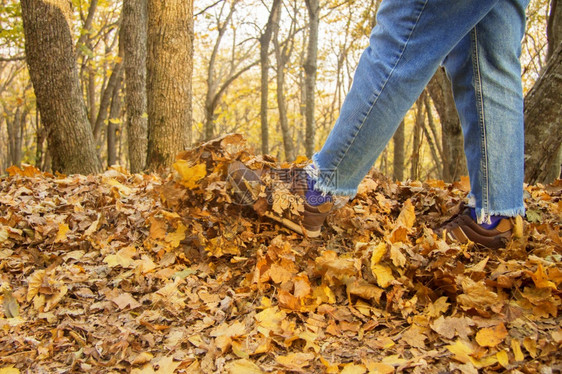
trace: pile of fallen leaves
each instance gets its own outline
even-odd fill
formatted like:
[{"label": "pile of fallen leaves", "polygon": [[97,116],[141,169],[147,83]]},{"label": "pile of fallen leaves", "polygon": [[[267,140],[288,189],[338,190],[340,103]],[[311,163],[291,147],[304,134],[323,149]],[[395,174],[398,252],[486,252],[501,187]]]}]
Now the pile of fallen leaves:
[{"label": "pile of fallen leaves", "polygon": [[284,166],[265,156],[255,156],[244,147],[241,136],[226,136],[180,155],[171,176],[164,178],[153,175],[132,175],[116,167],[96,176],[53,176],[29,167],[9,169],[10,176],[0,179],[0,373],[300,373],[417,373],[476,372],[553,373],[562,371],[561,287],[562,279],[562,181],[549,186],[529,186],[526,190],[527,218],[523,234],[504,249],[490,252],[472,245],[449,245],[431,230],[451,215],[467,195],[466,180],[452,185],[437,181],[396,184],[376,174],[366,177],[353,201],[331,214],[320,238],[312,240],[293,233],[232,200],[226,176],[229,162],[238,158],[254,169]]}]

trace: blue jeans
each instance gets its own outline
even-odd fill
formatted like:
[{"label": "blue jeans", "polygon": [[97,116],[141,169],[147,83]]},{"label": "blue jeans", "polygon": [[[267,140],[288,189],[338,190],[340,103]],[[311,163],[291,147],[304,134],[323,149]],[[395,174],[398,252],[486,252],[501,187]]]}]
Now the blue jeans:
[{"label": "blue jeans", "polygon": [[383,0],[377,15],[377,24],[371,34],[370,45],[363,53],[355,73],[353,85],[344,102],[338,119],[321,150],[313,156],[314,166],[320,171],[316,185],[318,190],[336,195],[354,196],[360,183],[392,137],[402,119],[421,93],[439,66],[444,65],[452,81],[455,100],[463,129],[465,151],[471,184],[470,205],[475,206],[479,222],[487,221],[491,215],[515,216],[524,214],[523,191],[524,142],[523,103],[520,62],[521,44],[525,26],[525,9],[529,0]]}]

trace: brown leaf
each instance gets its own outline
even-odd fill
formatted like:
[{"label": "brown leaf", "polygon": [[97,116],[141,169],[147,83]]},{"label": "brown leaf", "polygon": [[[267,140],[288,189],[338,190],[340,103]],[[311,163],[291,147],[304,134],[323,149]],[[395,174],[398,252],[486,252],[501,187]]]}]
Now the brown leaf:
[{"label": "brown leaf", "polygon": [[124,292],[115,297],[109,299],[113,302],[122,310],[128,307],[128,308],[133,309],[140,307],[142,305],[137,301],[136,301],[130,293]]}]

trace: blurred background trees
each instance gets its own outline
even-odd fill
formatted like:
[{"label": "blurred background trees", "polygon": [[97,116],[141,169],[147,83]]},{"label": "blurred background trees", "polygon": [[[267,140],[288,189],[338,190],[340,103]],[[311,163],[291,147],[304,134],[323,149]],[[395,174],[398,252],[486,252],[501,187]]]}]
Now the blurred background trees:
[{"label": "blurred background trees", "polygon": [[[72,0],[66,19],[76,68],[77,92],[66,98],[84,109],[86,126],[93,140],[92,147],[95,157],[87,156],[82,139],[80,162],[89,165],[80,172],[97,170],[96,161],[103,167],[118,163],[135,172],[167,165],[176,150],[230,132],[242,132],[253,147],[283,160],[293,161],[298,155],[309,155],[321,146],[336,119],[361,53],[366,46],[380,0],[199,0],[195,2],[142,0]],[[42,169],[71,172],[76,169],[59,166],[59,155],[70,153],[55,142],[52,131],[62,121],[49,122],[48,111],[36,102],[48,100],[35,92],[26,60],[21,2],[14,0],[0,0],[0,166],[3,170],[11,164],[30,163]],[[522,73],[525,93],[532,92],[527,96],[526,131],[527,180],[533,182],[551,181],[560,172],[561,112],[560,78],[561,8],[558,0],[532,0],[529,6],[527,33],[523,42]],[[405,119],[399,131],[374,166],[384,173],[395,178],[458,180],[466,171],[460,127],[446,74],[440,69]],[[52,54],[39,56],[38,69],[44,69]],[[71,143],[79,140],[68,131],[63,133]],[[169,149],[149,157],[150,149]],[[168,12],[157,6],[166,3]],[[542,85],[530,91],[538,80]],[[73,117],[80,111],[72,108]]]}]

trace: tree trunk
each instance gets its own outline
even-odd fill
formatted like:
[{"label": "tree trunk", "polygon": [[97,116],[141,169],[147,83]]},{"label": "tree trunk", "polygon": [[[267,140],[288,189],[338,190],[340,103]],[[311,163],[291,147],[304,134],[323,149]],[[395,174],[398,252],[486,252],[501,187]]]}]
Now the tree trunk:
[{"label": "tree trunk", "polygon": [[121,80],[121,76],[122,72],[124,51],[122,43],[120,45],[117,62],[114,65],[108,81],[102,93],[98,113],[95,122],[93,133],[95,141],[99,144],[103,125],[104,125],[108,117],[113,94],[118,85]]},{"label": "tree trunk", "polygon": [[191,109],[192,97],[191,90],[193,38],[193,1],[171,0],[164,1],[158,0],[148,0],[148,43],[147,64],[148,122],[148,137],[147,166],[150,171],[169,166],[174,162],[176,154],[187,147],[191,141]]},{"label": "tree trunk", "polygon": [[421,136],[424,118],[423,101],[423,97],[425,94],[425,90],[419,98],[416,103],[416,117],[414,126],[413,131],[413,143],[411,156],[410,161],[410,178],[413,180],[419,180],[419,166],[421,143],[422,145]]},{"label": "tree trunk", "polygon": [[307,47],[307,56],[304,64],[305,78],[305,102],[306,108],[305,117],[306,121],[305,144],[306,155],[311,158],[314,152],[315,140],[315,99],[316,79],[317,67],[318,45],[319,18],[320,12],[319,0],[305,0],[309,17],[309,35]]},{"label": "tree trunk", "polygon": [[[557,46],[561,45],[562,41],[562,5],[559,4],[559,0],[551,0],[551,7],[547,27],[548,48],[546,57],[547,61],[552,57]],[[554,158],[548,168],[548,174],[545,176],[547,181],[553,180],[557,178],[562,178],[562,143],[558,149],[558,156]]]},{"label": "tree trunk", "polygon": [[[284,89],[285,85],[285,67],[292,53],[294,43],[289,40],[281,49],[278,33],[280,28],[276,24],[273,42],[277,64],[276,68],[277,72],[276,80],[277,86],[277,90],[276,94],[279,114],[279,120],[281,129],[285,159],[288,161],[293,161],[296,157],[296,153],[289,125],[287,110],[287,106]],[[291,25],[290,35],[293,31],[293,24]]]},{"label": "tree trunk", "polygon": [[538,79],[525,98],[525,181],[531,184],[539,182],[543,183],[548,182],[549,167],[558,156],[558,151],[562,142],[562,44],[555,51]]},{"label": "tree trunk", "polygon": [[138,173],[144,169],[147,155],[147,103],[146,80],[147,30],[147,0],[124,0],[123,5],[121,31],[120,36],[124,49],[125,90],[126,120],[128,151],[131,173]]},{"label": "tree trunk", "polygon": [[437,146],[437,136],[430,105],[428,96],[426,93],[424,96],[424,104],[426,111],[428,121],[427,124],[422,123],[423,132],[427,140],[435,165],[437,172],[436,178],[442,178],[443,172],[442,161],[442,153],[441,149]]},{"label": "tree trunk", "polygon": [[264,31],[259,39],[260,45],[260,56],[261,78],[261,96],[260,109],[261,131],[261,146],[263,154],[267,154],[269,149],[268,122],[267,112],[268,112],[269,65],[268,54],[269,56],[269,47],[274,27],[274,23],[278,22],[279,18],[279,5],[281,4],[281,0],[273,0],[273,2],[269,17]]},{"label": "tree trunk", "polygon": [[123,78],[122,80],[122,74],[121,74],[113,92],[109,118],[107,129],[107,160],[108,166],[116,165],[117,161],[117,153],[116,149],[117,137],[117,133],[119,130],[118,124],[121,123],[120,119],[121,117],[122,101],[120,93],[121,91]]},{"label": "tree trunk", "polygon": [[551,0],[551,7],[547,27],[547,34],[548,44],[547,57],[547,61],[553,56],[556,49],[560,44],[562,40],[562,5],[559,4],[559,0]]},{"label": "tree trunk", "polygon": [[44,125],[48,132],[49,145],[53,161],[53,170],[65,173],[95,173],[101,171],[101,165],[96,154],[94,141],[80,87],[70,25],[71,10],[69,1],[64,0],[21,0],[25,39],[26,59]]},{"label": "tree trunk", "polygon": [[394,146],[393,159],[393,178],[398,181],[402,181],[404,178],[404,168],[405,136],[404,121],[402,121],[396,131],[393,137]]},{"label": "tree trunk", "polygon": [[451,83],[446,74],[444,69],[440,67],[428,85],[428,91],[431,97],[440,119],[442,132],[441,141],[443,172],[443,181],[450,182],[457,180],[463,175],[467,175],[466,159],[464,154],[463,143],[462,130],[459,118],[454,101]]}]

